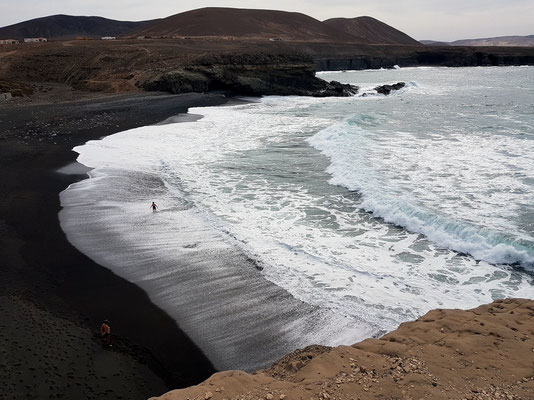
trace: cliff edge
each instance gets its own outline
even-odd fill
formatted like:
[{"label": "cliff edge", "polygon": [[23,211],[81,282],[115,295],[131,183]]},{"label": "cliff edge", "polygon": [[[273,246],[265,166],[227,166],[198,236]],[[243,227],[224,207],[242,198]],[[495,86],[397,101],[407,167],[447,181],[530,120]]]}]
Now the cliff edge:
[{"label": "cliff edge", "polygon": [[351,346],[328,347],[312,346],[289,354],[270,367],[252,374],[239,371],[228,371],[217,373],[201,384],[185,389],[172,391],[150,400],[162,400],[283,399],[287,400],[312,399],[499,399],[515,400],[534,398],[534,301],[522,299],[505,299],[470,310],[434,310],[415,321],[402,324],[398,329],[379,339],[369,339]]}]

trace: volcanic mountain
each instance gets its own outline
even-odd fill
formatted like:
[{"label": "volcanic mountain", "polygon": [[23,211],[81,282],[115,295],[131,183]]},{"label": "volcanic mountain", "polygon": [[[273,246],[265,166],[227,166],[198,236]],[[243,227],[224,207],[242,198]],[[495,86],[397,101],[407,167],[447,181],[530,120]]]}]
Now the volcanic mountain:
[{"label": "volcanic mountain", "polygon": [[323,21],[325,24],[333,28],[351,35],[364,39],[373,44],[391,44],[414,45],[421,45],[421,43],[402,32],[374,18],[367,16],[352,18],[334,18]]},{"label": "volcanic mountain", "polygon": [[314,41],[352,42],[369,43],[369,41],[339,30],[302,13],[269,10],[222,8],[213,8],[209,7],[180,13],[158,21],[135,32],[134,34],[154,37],[193,36],[197,37],[202,36],[235,37],[253,39],[272,39]]},{"label": "volcanic mountain", "polygon": [[44,37],[50,39],[64,40],[73,39],[77,37],[99,38],[103,36],[118,36],[125,35],[148,24],[152,24],[155,20],[137,22],[119,21],[98,17],[76,16],[63,15],[56,15],[33,19],[12,25],[0,28],[0,38],[21,39],[28,37]]}]

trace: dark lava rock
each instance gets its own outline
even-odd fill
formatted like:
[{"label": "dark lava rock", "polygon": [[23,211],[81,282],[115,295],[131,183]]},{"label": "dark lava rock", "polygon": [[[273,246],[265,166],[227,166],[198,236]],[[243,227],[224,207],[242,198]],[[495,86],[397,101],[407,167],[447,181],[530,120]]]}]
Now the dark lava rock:
[{"label": "dark lava rock", "polygon": [[335,81],[328,82],[330,83],[325,82],[327,86],[322,90],[313,92],[311,96],[318,97],[347,97],[355,95],[358,93],[359,88],[356,86],[348,84],[343,84],[339,82]]},{"label": "dark lava rock", "polygon": [[398,82],[398,83],[391,85],[383,85],[375,87],[375,90],[380,94],[388,95],[394,90],[398,90],[406,86],[404,82]]},{"label": "dark lava rock", "polygon": [[357,93],[358,87],[333,81],[329,83],[315,76],[313,60],[305,56],[291,55],[241,54],[239,55],[228,55],[212,57],[206,60],[196,60],[195,64],[165,72],[141,84],[144,89],[175,93],[221,91],[228,91],[234,94],[254,96],[269,95],[293,95],[327,97],[331,96],[344,97],[351,96]]}]

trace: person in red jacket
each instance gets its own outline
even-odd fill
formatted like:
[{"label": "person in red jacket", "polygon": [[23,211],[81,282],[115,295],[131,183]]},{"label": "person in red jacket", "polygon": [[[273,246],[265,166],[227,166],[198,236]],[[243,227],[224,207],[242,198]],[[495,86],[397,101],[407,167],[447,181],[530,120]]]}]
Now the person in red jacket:
[{"label": "person in red jacket", "polygon": [[112,347],[111,343],[110,342],[111,337],[110,334],[110,330],[109,321],[105,320],[102,324],[100,328],[101,335],[104,345],[109,346],[107,347]]}]

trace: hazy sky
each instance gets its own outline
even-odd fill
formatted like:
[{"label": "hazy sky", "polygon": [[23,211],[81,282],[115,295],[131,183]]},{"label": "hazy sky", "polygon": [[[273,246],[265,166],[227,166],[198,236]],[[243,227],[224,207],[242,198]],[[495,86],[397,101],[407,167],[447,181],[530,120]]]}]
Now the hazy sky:
[{"label": "hazy sky", "polygon": [[30,19],[59,13],[73,15],[95,15],[113,19],[134,21],[164,17],[192,9],[211,6],[226,7],[275,9],[301,12],[320,20],[336,17],[353,17],[367,15],[374,17],[400,30],[417,39],[429,39],[450,41],[459,39],[514,35],[534,35],[534,0],[364,0],[294,0],[290,2],[286,0],[272,0],[268,2],[259,0],[152,0],[148,1],[132,0],[0,0],[0,27]]}]

